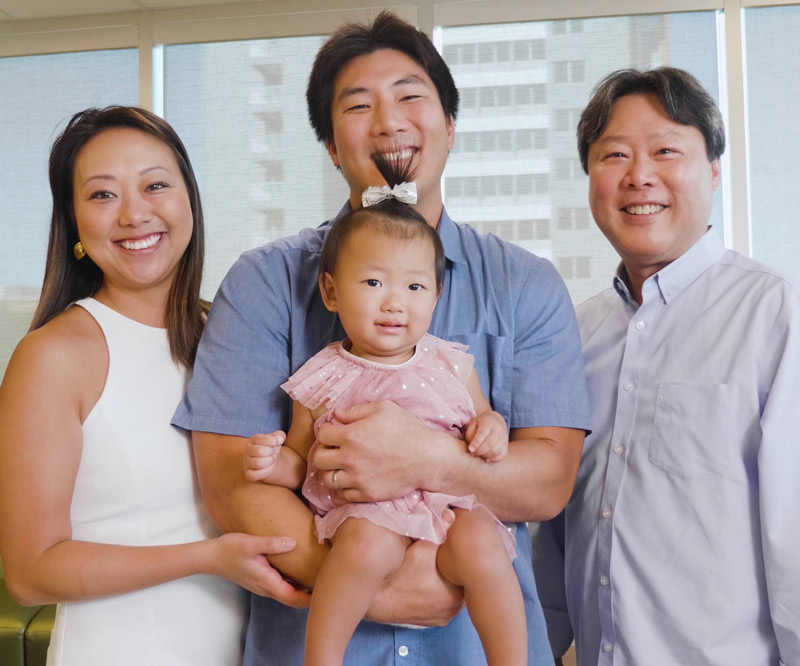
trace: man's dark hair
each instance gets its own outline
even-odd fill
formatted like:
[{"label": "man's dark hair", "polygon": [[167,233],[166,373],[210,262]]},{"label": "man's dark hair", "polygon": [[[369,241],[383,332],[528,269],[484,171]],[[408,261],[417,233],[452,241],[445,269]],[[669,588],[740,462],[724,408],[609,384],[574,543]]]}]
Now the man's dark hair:
[{"label": "man's dark hair", "polygon": [[671,67],[661,67],[643,72],[635,69],[618,70],[608,75],[595,86],[591,100],[582,113],[577,130],[577,140],[580,159],[584,172],[588,173],[588,155],[590,145],[601,137],[606,128],[615,102],[622,97],[633,94],[653,94],[658,98],[668,116],[677,123],[696,127],[703,135],[709,162],[721,156],[725,148],[725,134],[723,120],[716,103],[695,77],[683,70]]},{"label": "man's dark hair", "polygon": [[383,10],[370,25],[350,22],[344,25],[335,32],[321,48],[317,55],[309,78],[306,95],[309,119],[319,141],[333,142],[332,109],[335,81],[341,70],[353,59],[383,49],[392,49],[403,53],[415,61],[427,74],[435,86],[446,117],[454,121],[458,112],[459,95],[448,67],[428,37],[423,33],[391,12]]}]

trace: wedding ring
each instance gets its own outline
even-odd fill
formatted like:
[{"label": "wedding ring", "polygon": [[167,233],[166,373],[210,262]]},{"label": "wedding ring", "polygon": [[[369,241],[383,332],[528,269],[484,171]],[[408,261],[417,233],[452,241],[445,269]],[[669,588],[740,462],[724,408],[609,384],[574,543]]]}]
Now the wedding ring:
[{"label": "wedding ring", "polygon": [[332,486],[335,490],[339,488],[337,479],[340,469],[336,469],[333,473],[331,483],[332,481]]}]

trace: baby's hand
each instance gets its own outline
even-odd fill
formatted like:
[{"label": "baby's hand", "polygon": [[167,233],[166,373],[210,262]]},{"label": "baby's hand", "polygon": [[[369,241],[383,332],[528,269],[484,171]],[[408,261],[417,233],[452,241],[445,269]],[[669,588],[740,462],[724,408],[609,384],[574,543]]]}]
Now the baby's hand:
[{"label": "baby's hand", "polygon": [[498,462],[506,457],[508,449],[508,433],[505,421],[501,415],[494,411],[489,410],[477,415],[468,425],[465,432],[465,438],[468,444],[468,450],[473,455],[481,457],[489,462]]},{"label": "baby's hand", "polygon": [[263,480],[273,472],[281,447],[285,441],[286,437],[285,433],[280,430],[269,434],[257,434],[248,439],[244,452],[244,469],[247,480],[252,481]]}]

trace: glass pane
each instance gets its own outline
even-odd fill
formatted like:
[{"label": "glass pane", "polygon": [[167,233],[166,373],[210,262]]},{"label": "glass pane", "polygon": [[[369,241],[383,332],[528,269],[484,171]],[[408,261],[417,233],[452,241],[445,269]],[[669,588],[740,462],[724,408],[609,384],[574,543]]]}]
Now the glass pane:
[{"label": "glass pane", "polygon": [[47,167],[50,146],[69,118],[76,112],[88,107],[115,104],[134,105],[138,103],[138,52],[134,49],[0,58],[0,199],[0,220],[6,249],[0,267],[0,374],[4,373],[11,352],[28,327],[39,295],[43,274],[51,209]]},{"label": "glass pane", "polygon": [[753,257],[786,271],[800,272],[800,229],[794,212],[800,205],[800,189],[797,184],[800,167],[800,128],[794,115],[800,105],[800,88],[799,83],[800,43],[797,38],[800,27],[800,6],[745,9],[745,36],[747,59],[747,114],[749,145],[750,213]]},{"label": "glass pane", "polygon": [[[463,105],[456,125],[456,145],[451,154],[445,174],[445,195],[448,211],[455,221],[470,223],[482,231],[496,233],[554,262],[564,278],[576,304],[609,286],[619,258],[591,221],[587,200],[587,181],[578,160],[575,138],[576,122],[596,83],[613,70],[630,67],[646,69],[662,65],[678,66],[692,72],[714,97],[718,98],[717,32],[715,11],[677,14],[445,28],[441,29],[442,51],[459,87],[469,102]],[[722,233],[721,196],[718,192],[711,220]],[[498,67],[495,56],[503,43],[512,59]]]},{"label": "glass pane", "polygon": [[317,226],[337,212],[349,196],[346,183],[333,167],[324,146],[317,141],[306,115],[305,88],[314,57],[326,37],[302,37],[205,44],[169,46],[165,50],[165,115],[185,143],[198,178],[206,221],[206,268],[202,295],[211,299],[227,271],[242,252],[308,227]]}]

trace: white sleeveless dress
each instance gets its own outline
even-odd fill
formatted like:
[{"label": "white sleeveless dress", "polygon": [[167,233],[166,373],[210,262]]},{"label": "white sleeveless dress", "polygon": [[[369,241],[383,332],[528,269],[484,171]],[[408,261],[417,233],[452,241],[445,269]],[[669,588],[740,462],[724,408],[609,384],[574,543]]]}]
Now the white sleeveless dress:
[{"label": "white sleeveless dress", "polygon": [[[202,505],[195,477],[188,433],[169,424],[184,391],[188,373],[171,359],[165,330],[149,327],[129,319],[91,298],[77,302],[95,318],[105,335],[109,353],[109,369],[104,391],[83,425],[83,448],[71,506],[72,539],[134,546],[167,545],[201,540],[218,535]],[[196,575],[143,590],[101,599],[58,604],[47,662],[48,666],[236,666],[240,664],[247,611],[247,592],[230,582],[214,576]]]}]

